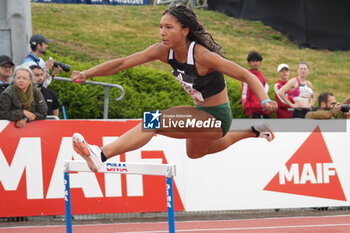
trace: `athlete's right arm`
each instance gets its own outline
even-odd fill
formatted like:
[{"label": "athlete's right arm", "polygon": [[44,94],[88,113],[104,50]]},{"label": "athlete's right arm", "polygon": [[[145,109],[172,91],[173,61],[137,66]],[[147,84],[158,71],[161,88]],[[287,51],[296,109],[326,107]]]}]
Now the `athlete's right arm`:
[{"label": "athlete's right arm", "polygon": [[152,61],[158,59],[166,63],[165,59],[167,55],[167,49],[162,46],[162,44],[155,44],[140,52],[135,53],[126,57],[114,59],[103,63],[92,68],[81,72],[79,71],[73,71],[71,77],[74,82],[83,83],[89,78],[97,76],[108,76],[119,72],[128,68],[132,67]]}]

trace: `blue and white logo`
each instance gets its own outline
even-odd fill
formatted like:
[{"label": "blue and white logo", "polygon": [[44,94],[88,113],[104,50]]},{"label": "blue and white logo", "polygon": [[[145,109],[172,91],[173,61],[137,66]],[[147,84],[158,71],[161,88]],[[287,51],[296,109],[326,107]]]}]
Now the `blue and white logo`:
[{"label": "blue and white logo", "polygon": [[159,129],[161,126],[161,122],[160,118],[161,114],[158,109],[157,111],[151,112],[144,112],[143,117],[143,128],[146,129]]}]

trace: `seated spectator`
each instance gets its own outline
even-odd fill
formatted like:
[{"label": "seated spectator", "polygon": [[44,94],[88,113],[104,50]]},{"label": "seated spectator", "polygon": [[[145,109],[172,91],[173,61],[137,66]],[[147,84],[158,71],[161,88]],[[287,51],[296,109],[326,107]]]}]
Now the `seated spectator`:
[{"label": "seated spectator", "polygon": [[33,74],[29,67],[22,65],[16,68],[14,72],[14,82],[0,94],[0,119],[3,119],[12,121],[16,121],[16,127],[22,127],[26,125],[26,122],[36,120],[45,119],[47,112],[47,105],[45,101],[43,96],[39,90],[33,86],[32,82],[33,78]]},{"label": "seated spectator", "polygon": [[[318,102],[319,106],[315,110],[315,111],[308,112],[305,117],[305,118],[310,119],[331,119],[333,118],[340,113],[342,109],[342,105],[338,102],[337,102],[335,97],[332,93],[328,92],[324,92],[320,94],[318,98]],[[350,114],[349,111],[345,111],[347,112],[342,112],[342,118],[349,118]],[[345,103],[348,99],[344,102]]]},{"label": "seated spectator", "polygon": [[48,107],[48,111],[47,114],[48,116],[53,115],[58,117],[59,115],[59,102],[56,93],[52,90],[48,88],[42,87],[45,82],[46,78],[43,74],[43,71],[40,66],[36,65],[33,65],[29,67],[32,71],[34,76],[34,84],[41,92],[46,102]]},{"label": "seated spectator", "polygon": [[[270,118],[270,114],[263,111],[260,100],[259,99],[252,90],[246,82],[243,82],[242,85],[241,102],[247,118]],[[249,71],[255,75],[256,77],[262,84],[265,89],[266,93],[268,92],[269,86],[265,77],[264,77],[259,69],[262,64],[263,56],[256,51],[251,51],[248,55],[247,60],[250,67]]]},{"label": "seated spectator", "polygon": [[[274,86],[275,98],[277,102],[278,106],[278,109],[276,114],[276,118],[292,118],[293,113],[294,109],[289,106],[279,95],[278,92],[288,81],[290,73],[290,69],[288,65],[286,64],[280,64],[277,68],[277,73],[280,78]],[[294,103],[292,94],[290,90],[287,90],[286,95],[290,102]]]},{"label": "seated spectator", "polygon": [[12,75],[14,64],[10,58],[11,57],[5,56],[7,55],[3,55],[1,56],[0,57],[0,95],[5,88],[9,86],[10,80],[11,75]]}]

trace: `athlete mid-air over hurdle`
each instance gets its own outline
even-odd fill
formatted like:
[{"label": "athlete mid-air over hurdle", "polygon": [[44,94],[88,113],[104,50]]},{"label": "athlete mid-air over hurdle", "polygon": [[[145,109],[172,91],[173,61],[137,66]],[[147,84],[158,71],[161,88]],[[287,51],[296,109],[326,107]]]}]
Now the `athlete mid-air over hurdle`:
[{"label": "athlete mid-air over hurdle", "polygon": [[[262,85],[254,75],[240,66],[224,58],[221,54],[221,47],[214,41],[212,37],[197,20],[195,13],[189,8],[181,6],[168,9],[164,12],[160,21],[160,30],[161,42],[150,46],[145,50],[126,57],[111,60],[85,71],[73,71],[71,76],[72,80],[78,83],[83,83],[89,78],[97,76],[105,76],[114,74],[131,67],[155,60],[170,64],[173,69],[173,75],[186,91],[194,99],[194,106],[178,106],[159,112],[158,110],[152,114],[155,119],[161,116],[168,117],[169,127],[162,127],[155,129],[144,129],[142,122],[111,143],[101,147],[94,145],[89,145],[81,134],[75,133],[72,138],[74,150],[85,159],[90,170],[94,172],[103,172],[106,167],[104,162],[111,157],[137,149],[145,145],[155,134],[159,134],[175,138],[181,138],[186,139],[186,147],[187,155],[193,159],[221,151],[240,140],[251,137],[257,137],[264,138],[271,142],[274,138],[274,134],[264,122],[241,131],[230,131],[232,119],[232,114],[228,96],[224,74],[248,84],[260,100],[263,110],[267,112],[277,111],[277,103],[270,100]],[[169,210],[168,205],[169,217],[169,232],[175,232],[173,210]],[[69,200],[69,178],[66,178],[66,186],[67,200]],[[70,203],[66,202],[66,212],[70,213]],[[67,177],[70,169],[68,164],[64,175]],[[170,174],[167,174],[167,189],[172,182],[168,180]],[[67,232],[71,231],[71,223],[67,223]],[[67,216],[67,221],[71,217]]]},{"label": "athlete mid-air over hurdle", "polygon": [[186,139],[186,147],[187,155],[193,159],[221,151],[240,140],[251,137],[261,137],[270,141],[274,139],[274,135],[265,122],[252,126],[248,129],[240,131],[229,131],[232,120],[232,114],[228,96],[224,74],[233,78],[247,83],[260,100],[263,110],[267,112],[273,112],[277,110],[277,103],[270,100],[262,85],[255,76],[245,69],[235,63],[224,58],[221,54],[221,47],[197,20],[195,13],[190,9],[184,6],[178,6],[166,10],[163,14],[160,21],[160,32],[161,42],[152,45],[143,51],[135,53],[129,56],[108,61],[84,71],[73,71],[71,76],[72,80],[78,83],[83,83],[89,78],[97,76],[108,76],[119,72],[125,69],[152,61],[159,60],[170,65],[174,69],[172,73],[186,91],[194,99],[194,106],[178,106],[160,112],[164,116],[175,116],[170,121],[187,122],[195,122],[216,121],[207,128],[202,124],[190,124],[190,127],[183,127],[179,123],[172,127],[145,130],[141,123],[130,130],[114,141],[102,147],[94,145],[89,145],[81,134],[75,133],[72,138],[74,150],[86,160],[91,171],[97,172],[106,160],[112,157],[141,147],[147,143],[155,133],[175,138],[181,138]]}]

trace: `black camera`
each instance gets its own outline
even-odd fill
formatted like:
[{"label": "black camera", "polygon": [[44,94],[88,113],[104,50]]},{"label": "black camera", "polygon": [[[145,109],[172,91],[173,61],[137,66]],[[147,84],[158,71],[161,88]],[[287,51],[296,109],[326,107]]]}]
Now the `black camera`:
[{"label": "black camera", "polygon": [[69,72],[72,66],[67,64],[61,63],[63,62],[55,61],[54,62],[54,67],[56,67],[60,66],[62,69],[63,70],[66,72]]},{"label": "black camera", "polygon": [[350,109],[350,104],[342,104],[341,107],[341,112],[348,112]]}]

